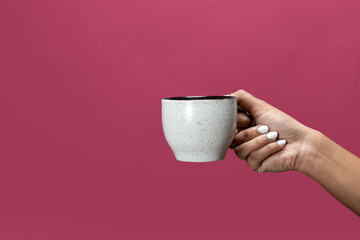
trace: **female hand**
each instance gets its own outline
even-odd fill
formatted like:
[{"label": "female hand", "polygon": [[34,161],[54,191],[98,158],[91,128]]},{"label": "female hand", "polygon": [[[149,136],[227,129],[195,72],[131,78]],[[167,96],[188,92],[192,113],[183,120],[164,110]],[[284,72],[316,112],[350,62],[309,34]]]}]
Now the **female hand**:
[{"label": "female hand", "polygon": [[[309,158],[313,158],[320,146],[316,146],[322,134],[305,126],[288,115],[265,102],[255,97],[243,90],[240,90],[230,95],[237,97],[238,106],[250,113],[254,120],[252,127],[242,130],[236,134],[230,148],[234,149],[237,156],[242,159],[247,161],[250,168],[260,173],[269,171],[276,172],[291,170],[296,170],[301,171],[302,166]],[[244,127],[244,114],[239,113],[238,116],[238,127]]]},{"label": "female hand", "polygon": [[254,170],[258,172],[296,170],[305,174],[312,178],[322,186],[337,199],[359,216],[360,216],[360,158],[351,153],[331,140],[321,133],[305,126],[281,111],[263,101],[256,98],[243,90],[240,90],[231,95],[236,96],[239,107],[250,113],[254,120],[252,127],[244,128],[249,125],[249,118],[243,113],[238,113],[238,128],[243,129],[235,135],[234,139],[230,147],[234,149],[237,156],[247,161],[248,165]]}]

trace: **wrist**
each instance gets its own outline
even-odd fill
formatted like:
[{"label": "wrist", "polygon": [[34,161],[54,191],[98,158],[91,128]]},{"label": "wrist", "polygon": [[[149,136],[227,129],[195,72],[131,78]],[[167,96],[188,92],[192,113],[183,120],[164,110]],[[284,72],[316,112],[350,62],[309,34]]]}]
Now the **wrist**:
[{"label": "wrist", "polygon": [[319,164],[320,157],[324,142],[327,140],[326,136],[320,132],[316,130],[306,127],[305,135],[303,141],[302,147],[299,151],[298,158],[295,165],[295,170],[303,173],[307,175],[311,175],[312,171],[314,171]]}]

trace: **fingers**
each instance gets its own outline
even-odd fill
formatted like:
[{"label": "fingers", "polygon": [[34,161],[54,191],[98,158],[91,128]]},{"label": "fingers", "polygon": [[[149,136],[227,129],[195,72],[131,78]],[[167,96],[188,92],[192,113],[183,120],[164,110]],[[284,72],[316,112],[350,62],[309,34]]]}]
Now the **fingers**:
[{"label": "fingers", "polygon": [[242,131],[241,131],[235,135],[233,141],[230,146],[230,148],[234,149],[237,146],[250,140],[251,140],[256,137],[268,132],[269,130],[268,126],[264,125],[259,125],[261,126],[257,126],[246,129]]},{"label": "fingers", "polygon": [[[281,172],[291,170],[295,169],[294,168],[294,163],[290,155],[284,151],[279,151],[269,156],[261,162],[261,165],[254,171],[256,171],[260,173],[271,171],[272,172]],[[283,140],[282,139],[283,143],[279,143],[280,145],[283,144],[281,150],[285,147],[285,143],[287,146],[287,141]]]},{"label": "fingers", "polygon": [[273,142],[277,139],[278,135],[277,131],[272,131],[268,133],[263,135],[258,136],[235,147],[235,152],[238,157],[242,159],[247,160],[249,155],[254,151],[259,149],[271,142]]},{"label": "fingers", "polygon": [[255,97],[249,93],[244,90],[239,90],[236,92],[229,95],[231,95],[236,97],[237,99],[238,104],[239,104],[247,111],[251,113],[252,113],[254,109],[258,107],[264,103],[263,101]]},{"label": "fingers", "polygon": [[237,128],[244,128],[248,127],[251,123],[251,118],[250,120],[249,116],[244,113],[238,113],[237,116]]},{"label": "fingers", "polygon": [[269,131],[269,127],[265,125],[261,125],[259,126],[251,127],[239,132],[235,135],[230,147],[234,149],[237,156],[242,159],[247,161],[247,163],[251,169],[258,172],[262,172],[267,171],[266,167],[267,160],[274,158],[274,154],[278,152],[284,148],[287,142],[285,139],[277,140],[279,134],[275,131]]},{"label": "fingers", "polygon": [[263,170],[261,167],[263,161],[275,153],[279,151],[285,147],[286,141],[287,140],[278,140],[278,141],[270,143],[250,153],[247,158],[247,163],[249,167],[253,170],[258,172],[262,172]]}]

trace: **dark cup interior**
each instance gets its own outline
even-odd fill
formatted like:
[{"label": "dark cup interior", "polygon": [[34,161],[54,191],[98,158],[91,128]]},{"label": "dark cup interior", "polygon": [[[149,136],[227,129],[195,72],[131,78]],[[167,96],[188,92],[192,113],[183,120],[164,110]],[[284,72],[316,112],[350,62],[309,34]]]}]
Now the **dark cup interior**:
[{"label": "dark cup interior", "polygon": [[175,97],[163,98],[165,100],[185,100],[183,101],[190,100],[216,100],[227,99],[231,99],[236,98],[233,96],[183,96],[179,97]]}]

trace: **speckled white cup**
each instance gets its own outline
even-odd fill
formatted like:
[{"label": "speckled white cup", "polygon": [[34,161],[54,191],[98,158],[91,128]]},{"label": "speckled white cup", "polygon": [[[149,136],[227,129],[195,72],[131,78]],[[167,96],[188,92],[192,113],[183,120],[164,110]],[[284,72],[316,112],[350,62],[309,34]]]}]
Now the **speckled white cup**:
[{"label": "speckled white cup", "polygon": [[162,99],[162,120],[164,135],[174,154],[177,160],[187,162],[207,162],[216,161],[224,159],[227,151],[233,139],[236,130],[237,106],[235,97],[231,96],[198,96],[196,97],[175,97]]}]

